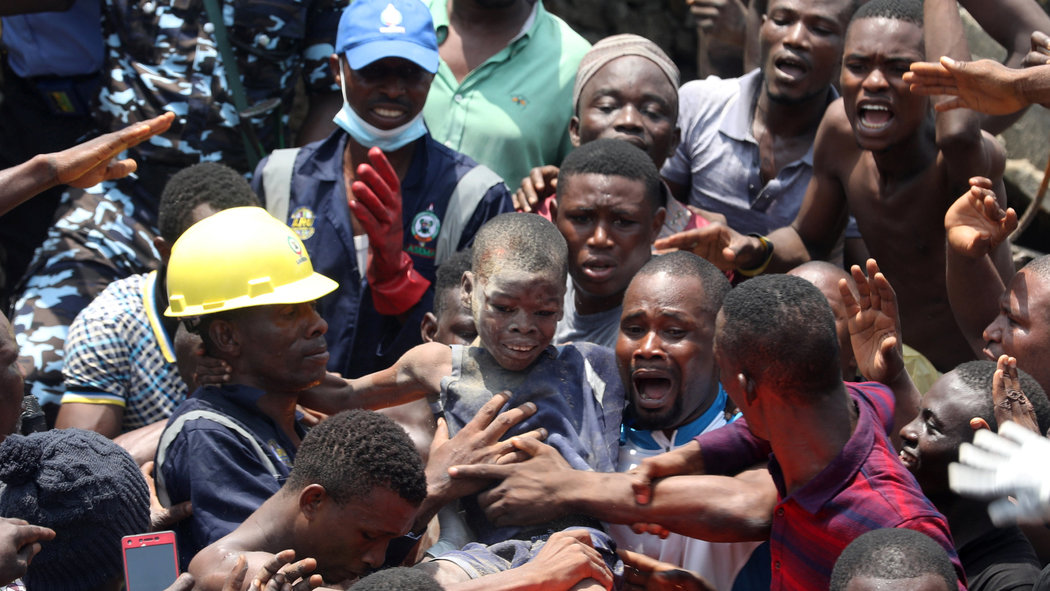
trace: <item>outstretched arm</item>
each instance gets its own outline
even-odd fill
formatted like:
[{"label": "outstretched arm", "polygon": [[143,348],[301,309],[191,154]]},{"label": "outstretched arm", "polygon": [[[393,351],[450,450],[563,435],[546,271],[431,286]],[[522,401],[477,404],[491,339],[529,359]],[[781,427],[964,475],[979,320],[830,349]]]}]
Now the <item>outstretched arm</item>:
[{"label": "outstretched arm", "polygon": [[678,476],[661,479],[655,483],[651,501],[643,504],[636,503],[631,474],[581,471],[572,469],[554,448],[535,440],[515,438],[511,440],[518,449],[532,456],[520,464],[455,466],[450,472],[454,478],[484,478],[501,480],[497,485],[479,495],[478,500],[490,521],[499,526],[543,523],[570,514],[585,514],[609,522],[627,524],[656,523],[670,531],[698,538],[727,542],[765,539],[768,535],[769,520],[776,500],[776,491],[769,473],[764,468],[743,473],[736,477],[710,476]]},{"label": "outstretched arm", "polygon": [[[1006,157],[994,141],[985,141],[979,114],[969,109],[939,110],[936,116],[936,142],[943,156],[951,187],[962,186],[968,178],[978,175],[989,177],[997,184],[1001,184],[1001,176]],[[956,61],[970,60],[970,54],[956,0],[929,0],[924,3],[924,22],[938,24],[924,28],[926,56],[946,56]],[[948,97],[938,96],[933,98],[934,106],[952,99]]]},{"label": "outstretched arm", "polygon": [[[1050,16],[1033,0],[1001,0],[997,2],[988,2],[980,0],[959,0],[961,4],[987,33],[1008,51],[1003,62],[1006,67],[1017,68],[1029,66],[1036,62],[1032,60],[1032,50],[1038,47],[1033,31],[1050,31]],[[1012,115],[983,117],[982,128],[993,134],[1000,133],[1014,123],[1024,112],[1018,112]],[[935,60],[935,56],[927,54],[928,58]]]},{"label": "outstretched arm", "polygon": [[420,531],[443,506],[464,496],[475,493],[491,483],[485,478],[451,477],[452,467],[461,464],[506,464],[524,459],[515,450],[514,440],[544,439],[547,434],[545,429],[540,428],[509,440],[501,440],[507,431],[536,412],[536,404],[531,402],[500,412],[510,397],[509,393],[501,392],[485,403],[473,418],[451,438],[444,419],[439,419],[426,464],[427,496],[417,513],[414,531]]},{"label": "outstretched arm", "polygon": [[300,394],[299,400],[302,405],[325,414],[333,414],[346,409],[362,408],[374,410],[407,403],[426,397],[436,396],[440,390],[440,382],[443,377],[451,374],[451,351],[448,346],[438,343],[425,343],[408,350],[392,367],[354,379],[345,379],[337,374],[328,373],[321,384]]},{"label": "outstretched arm", "polygon": [[137,164],[131,159],[113,161],[121,152],[167,130],[174,119],[174,114],[169,112],[157,117],[102,136],[59,152],[39,155],[22,164],[0,171],[0,215],[5,214],[18,205],[41,192],[55,186],[64,184],[80,188],[87,188],[106,180],[125,177],[136,170]]},{"label": "outstretched arm", "polygon": [[1002,210],[990,180],[983,177],[975,177],[970,180],[970,189],[958,198],[945,214],[945,226],[947,239],[946,254],[946,280],[950,304],[956,320],[975,353],[981,355],[984,347],[983,330],[997,316],[1000,298],[1005,290],[1005,282],[990,255],[1005,242],[1017,224],[1017,216],[1013,209]]},{"label": "outstretched arm", "polygon": [[1022,70],[1013,69],[987,59],[970,62],[954,60],[945,56],[940,58],[940,63],[918,62],[911,64],[911,71],[905,74],[904,78],[913,93],[929,96],[946,95],[954,98],[938,101],[934,106],[939,111],[965,108],[993,115],[1005,115],[1018,112],[1034,102],[1046,105],[1050,98],[1050,65],[1037,66]]},{"label": "outstretched arm", "polygon": [[901,346],[902,340],[895,293],[887,278],[881,273],[875,260],[867,259],[867,277],[857,264],[852,267],[851,272],[856,283],[859,298],[855,300],[845,278],[839,281],[839,289],[846,306],[852,344],[860,373],[867,379],[883,383],[893,391],[895,399],[894,428],[891,432],[891,439],[896,447],[900,447],[899,433],[901,428],[913,419],[919,411],[921,397],[905,368]]}]

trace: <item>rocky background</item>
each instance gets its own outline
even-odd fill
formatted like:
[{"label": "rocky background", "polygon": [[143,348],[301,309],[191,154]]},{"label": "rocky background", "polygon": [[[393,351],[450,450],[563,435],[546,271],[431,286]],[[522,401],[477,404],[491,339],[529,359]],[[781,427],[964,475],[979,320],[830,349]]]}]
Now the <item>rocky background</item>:
[{"label": "rocky background", "polygon": [[[697,36],[695,24],[683,0],[543,0],[547,9],[560,16],[582,35],[592,42],[615,33],[635,33],[654,40],[675,60],[682,72],[682,82],[697,78]],[[1050,111],[1033,106],[1020,122],[999,137],[1008,150],[1007,182],[1009,203],[1021,214],[1035,196],[1049,157]],[[1039,215],[1018,242],[1022,246],[1041,252],[1050,252],[1050,198],[1048,196]],[[973,20],[964,14],[971,50],[975,56],[1001,60],[1006,51],[983,33]],[[1050,0],[1037,0],[1044,10],[1050,9]]]}]

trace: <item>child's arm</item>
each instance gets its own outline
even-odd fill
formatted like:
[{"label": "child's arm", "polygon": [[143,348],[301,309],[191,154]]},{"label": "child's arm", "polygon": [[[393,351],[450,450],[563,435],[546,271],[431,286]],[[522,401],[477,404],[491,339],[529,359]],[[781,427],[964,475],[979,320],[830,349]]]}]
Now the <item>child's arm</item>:
[{"label": "child's arm", "polygon": [[425,397],[434,397],[439,393],[442,378],[451,374],[451,350],[449,346],[438,343],[425,343],[406,352],[392,367],[356,379],[346,379],[334,374],[328,374],[322,384],[303,393],[300,397],[300,403],[312,409],[329,414],[353,408],[377,409],[404,404]]}]

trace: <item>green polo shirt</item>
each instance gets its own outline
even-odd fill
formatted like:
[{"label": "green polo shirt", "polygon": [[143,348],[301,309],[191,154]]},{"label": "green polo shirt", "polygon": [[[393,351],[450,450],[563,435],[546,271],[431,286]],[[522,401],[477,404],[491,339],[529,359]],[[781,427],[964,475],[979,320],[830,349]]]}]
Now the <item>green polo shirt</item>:
[{"label": "green polo shirt", "polygon": [[[572,92],[577,68],[591,45],[560,19],[545,10],[541,0],[537,0],[531,21],[521,35],[458,82],[445,62],[441,61],[424,108],[425,121],[432,136],[448,147],[466,154],[497,172],[512,187],[516,187],[533,167],[549,164],[559,164],[571,148],[567,127],[572,115]],[[440,45],[446,40],[449,23],[447,0],[428,0]]]}]

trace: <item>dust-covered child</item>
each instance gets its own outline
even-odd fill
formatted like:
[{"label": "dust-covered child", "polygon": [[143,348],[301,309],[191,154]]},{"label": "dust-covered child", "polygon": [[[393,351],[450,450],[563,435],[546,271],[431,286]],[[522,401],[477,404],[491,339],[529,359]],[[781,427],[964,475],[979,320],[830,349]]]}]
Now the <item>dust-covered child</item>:
[{"label": "dust-covered child", "polygon": [[[584,343],[552,346],[551,341],[562,312],[567,274],[568,255],[565,240],[553,224],[533,214],[510,213],[497,216],[484,225],[475,237],[470,271],[463,274],[461,295],[472,311],[479,337],[469,346],[429,343],[412,348],[392,368],[351,381],[355,394],[378,404],[397,404],[425,395],[435,402],[453,435],[464,426],[495,393],[510,392],[510,408],[532,401],[537,412],[508,431],[506,438],[543,428],[548,440],[575,469],[615,472],[624,393],[612,350]],[[497,527],[488,521],[472,496],[462,500],[465,514],[479,542],[440,557],[439,562],[449,561],[473,578],[516,567],[533,558],[549,533],[575,527],[591,527],[592,543],[618,575],[621,571],[611,540],[594,520],[580,516],[528,528]],[[450,564],[440,565],[447,573]]]}]

